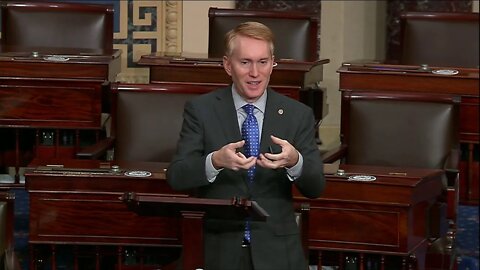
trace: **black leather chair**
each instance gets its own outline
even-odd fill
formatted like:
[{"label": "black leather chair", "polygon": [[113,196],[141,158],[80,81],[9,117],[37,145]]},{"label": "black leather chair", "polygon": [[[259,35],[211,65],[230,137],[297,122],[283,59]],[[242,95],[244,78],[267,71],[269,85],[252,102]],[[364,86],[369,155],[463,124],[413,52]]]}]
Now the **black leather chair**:
[{"label": "black leather chair", "polygon": [[400,64],[413,65],[417,65],[426,64],[430,66],[449,67],[462,67],[479,68],[479,17],[478,13],[451,13],[429,12],[405,12],[400,15],[400,29],[401,33],[400,40]]},{"label": "black leather chair", "polygon": [[241,9],[224,9],[211,7],[208,14],[209,20],[209,36],[208,51],[209,57],[223,57],[224,53],[224,37],[226,33],[240,23],[247,21],[258,21],[268,26],[273,32],[275,36],[275,55],[276,59],[293,59],[299,61],[315,61],[319,59],[318,32],[319,15],[314,13],[306,13],[291,11],[240,10]]},{"label": "black leather chair", "polygon": [[[112,101],[112,117],[111,136],[90,147],[83,149],[77,153],[77,157],[92,159],[107,159],[129,161],[141,161],[170,162],[175,151],[183,119],[183,111],[185,102],[197,95],[208,92],[218,87],[217,86],[197,85],[183,85],[179,83],[145,84],[132,84],[112,83],[111,87]],[[113,148],[113,156],[108,157],[104,155]]]},{"label": "black leather chair", "polygon": [[14,206],[15,196],[14,192],[1,190],[0,193],[0,270],[21,270],[20,264],[14,250]]},{"label": "black leather chair", "polygon": [[460,156],[459,129],[459,113],[460,97],[450,95],[390,92],[386,93],[370,91],[342,91],[342,97],[340,147],[329,152],[324,155],[324,163],[342,162],[346,164],[444,169],[445,173],[444,191],[441,197],[430,207],[426,237],[431,240],[432,246],[442,242],[444,252],[448,252],[449,256],[455,252],[453,246],[456,227],[456,216],[459,198],[458,189],[459,180],[458,175],[458,165]]},{"label": "black leather chair", "polygon": [[453,151],[459,150],[458,125],[458,109],[460,98],[448,95],[437,95],[413,93],[396,93],[392,92],[386,93],[363,91],[343,91],[342,96],[341,127],[341,141],[345,151],[343,157],[345,163],[363,165],[401,166],[410,167],[437,168],[449,169],[450,163],[448,161],[459,153]]},{"label": "black leather chair", "polygon": [[113,50],[113,5],[107,5],[65,2],[54,2],[34,1],[30,2],[2,1],[1,6],[2,25],[1,30],[2,34],[1,45],[3,51],[51,53],[56,51],[63,52],[67,49],[82,50],[86,53],[99,53],[110,54]]}]

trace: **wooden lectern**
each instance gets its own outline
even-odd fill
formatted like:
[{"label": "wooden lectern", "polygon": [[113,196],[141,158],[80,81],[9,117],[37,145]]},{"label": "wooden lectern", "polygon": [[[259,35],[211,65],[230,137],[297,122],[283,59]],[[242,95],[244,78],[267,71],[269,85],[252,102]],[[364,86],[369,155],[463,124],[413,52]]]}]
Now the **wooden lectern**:
[{"label": "wooden lectern", "polygon": [[162,195],[150,194],[139,195],[135,193],[130,192],[125,194],[122,198],[127,204],[129,209],[141,215],[168,216],[181,216],[180,224],[181,228],[181,239],[183,250],[182,267],[186,270],[204,269],[204,256],[197,256],[204,253],[203,242],[203,218],[207,216],[222,219],[238,219],[243,220],[248,216],[257,221],[265,221],[269,214],[254,201],[250,201],[245,199],[233,198],[231,200],[183,197],[175,197]]}]

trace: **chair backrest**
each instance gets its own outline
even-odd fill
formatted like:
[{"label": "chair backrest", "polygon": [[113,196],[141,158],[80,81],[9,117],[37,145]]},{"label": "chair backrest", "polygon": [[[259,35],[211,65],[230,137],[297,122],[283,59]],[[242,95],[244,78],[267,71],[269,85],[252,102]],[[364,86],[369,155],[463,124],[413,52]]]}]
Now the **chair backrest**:
[{"label": "chair backrest", "polygon": [[318,28],[319,18],[318,14],[289,11],[275,11],[253,10],[227,9],[223,9],[211,7],[208,14],[209,18],[209,36],[208,51],[209,57],[218,58],[224,56],[224,37],[226,33],[240,23],[248,21],[256,21],[265,24],[273,31],[275,38],[275,55],[276,59],[291,59],[299,61],[317,61],[319,56],[318,47]]},{"label": "chair backrest", "polygon": [[401,34],[400,41],[401,55],[400,64],[415,65],[427,64],[431,66],[448,67],[468,67],[477,68],[479,65],[479,17],[478,13],[453,13],[419,12],[407,12],[400,15],[400,28]]},{"label": "chair backrest", "polygon": [[459,133],[458,129],[460,97],[448,95],[439,95],[412,93],[386,93],[362,91],[343,91],[341,125],[342,142],[348,145],[345,163],[351,164],[431,168],[438,168],[443,169],[446,161],[454,149],[459,150]]},{"label": "chair backrest", "polygon": [[113,95],[113,111],[112,134],[115,138],[114,160],[142,161],[170,162],[175,152],[183,120],[183,112],[185,103],[197,95],[209,92],[218,86],[180,84],[176,83],[154,84],[129,84],[113,83],[111,87]]},{"label": "chair backrest", "polygon": [[1,29],[2,35],[1,43],[3,50],[18,51],[45,51],[50,52],[51,50],[68,48],[81,49],[109,53],[113,51],[113,5],[55,2],[44,2],[40,1],[32,2],[24,2],[2,1],[1,7],[2,25]]}]

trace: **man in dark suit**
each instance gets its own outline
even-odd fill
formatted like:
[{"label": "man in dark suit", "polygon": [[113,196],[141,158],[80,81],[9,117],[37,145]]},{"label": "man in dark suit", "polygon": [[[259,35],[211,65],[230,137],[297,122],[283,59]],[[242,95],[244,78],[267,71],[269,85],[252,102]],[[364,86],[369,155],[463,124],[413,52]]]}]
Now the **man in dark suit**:
[{"label": "man in dark suit", "polygon": [[[211,219],[205,221],[205,270],[292,270],[307,269],[298,228],[295,220],[292,195],[293,184],[307,198],[317,198],[324,188],[323,165],[315,140],[313,111],[304,104],[270,90],[268,85],[274,64],[274,53],[273,35],[270,29],[263,24],[252,22],[239,24],[225,36],[226,51],[223,60],[225,71],[232,77],[233,85],[195,98],[185,105],[184,118],[176,155],[167,171],[168,182],[175,190],[194,190],[198,197],[228,199],[239,197],[257,201],[270,215],[266,222],[248,220],[244,221],[230,221]],[[253,105],[253,114],[242,107],[247,104]],[[245,134],[253,131],[253,137]],[[250,127],[243,127],[248,122]]]}]

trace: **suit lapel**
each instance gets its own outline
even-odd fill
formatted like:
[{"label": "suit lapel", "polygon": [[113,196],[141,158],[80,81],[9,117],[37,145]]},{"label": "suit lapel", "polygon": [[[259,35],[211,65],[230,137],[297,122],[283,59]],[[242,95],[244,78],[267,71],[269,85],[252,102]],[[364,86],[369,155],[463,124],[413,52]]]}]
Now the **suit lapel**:
[{"label": "suit lapel", "polygon": [[283,104],[278,97],[279,94],[272,90],[268,89],[268,93],[264,117],[262,131],[262,135],[260,147],[260,152],[262,153],[269,152],[269,146],[273,146],[269,135],[273,135],[278,137],[282,137],[281,130],[285,124],[283,117]]},{"label": "suit lapel", "polygon": [[234,142],[238,141],[242,139],[238,124],[237,114],[236,113],[231,92],[231,87],[227,87],[217,92],[215,103],[213,105],[217,116],[220,121],[221,125],[223,129],[223,133],[227,142]]}]

